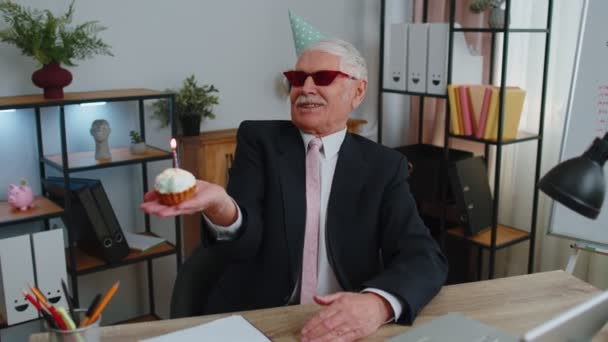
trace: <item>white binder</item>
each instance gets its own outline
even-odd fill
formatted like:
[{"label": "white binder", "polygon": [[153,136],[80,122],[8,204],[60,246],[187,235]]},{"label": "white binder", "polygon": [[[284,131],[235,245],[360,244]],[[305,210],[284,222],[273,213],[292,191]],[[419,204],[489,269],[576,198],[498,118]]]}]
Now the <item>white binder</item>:
[{"label": "white binder", "polygon": [[34,253],[34,260],[37,279],[37,287],[53,305],[58,306],[68,307],[68,305],[62,289],[61,282],[62,280],[68,283],[66,268],[65,249],[62,229],[52,229],[54,230],[45,231],[32,234],[32,246]]},{"label": "white binder", "polygon": [[449,24],[445,23],[434,23],[429,24],[428,35],[428,49],[427,53],[428,57],[427,79],[426,86],[426,92],[430,94],[443,95],[447,94],[447,62],[448,52],[449,30]]},{"label": "white binder", "polygon": [[388,66],[385,71],[384,80],[384,88],[387,89],[405,91],[407,83],[406,81],[407,75],[407,62],[406,58],[407,54],[407,29],[408,25],[404,23],[390,24],[389,36],[388,57],[388,63],[384,64]]},{"label": "white binder", "polygon": [[5,318],[8,325],[11,325],[34,319],[38,317],[38,313],[35,307],[29,302],[25,298],[21,290],[27,288],[28,284],[34,285],[34,279],[32,255],[29,235],[21,235],[0,240],[0,314]]},{"label": "white binder", "polygon": [[408,73],[407,86],[407,91],[425,93],[426,91],[427,61],[428,24],[424,23],[417,23],[415,24],[410,24],[408,30],[408,45],[407,49],[408,57],[407,69]]}]

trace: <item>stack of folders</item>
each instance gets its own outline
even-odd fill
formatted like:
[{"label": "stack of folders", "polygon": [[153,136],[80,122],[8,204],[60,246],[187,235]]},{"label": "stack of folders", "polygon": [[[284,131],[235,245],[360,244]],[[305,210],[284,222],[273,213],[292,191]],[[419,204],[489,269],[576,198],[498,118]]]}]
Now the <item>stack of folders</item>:
[{"label": "stack of folders", "polygon": [[[70,178],[69,191],[71,202],[70,218],[72,227],[77,230],[73,232],[79,247],[85,252],[111,263],[118,262],[128,255],[129,248],[121,227],[103,187],[100,181],[95,179]],[[64,179],[59,177],[49,177],[43,180],[44,189],[48,193],[49,197],[60,205],[64,205],[65,188]]]},{"label": "stack of folders", "polygon": [[484,160],[480,157],[473,157],[453,162],[449,169],[449,181],[457,209],[459,213],[458,217],[466,235],[475,235],[485,230],[491,226],[492,222],[492,208],[493,202],[487,174],[487,168]]},{"label": "stack of folders", "polygon": [[[462,85],[452,84],[447,86],[450,111],[450,130],[453,134],[469,136],[487,140],[498,140],[499,105],[500,87],[489,85]],[[512,140],[517,137],[526,91],[518,87],[505,87],[504,110],[503,140]]]}]

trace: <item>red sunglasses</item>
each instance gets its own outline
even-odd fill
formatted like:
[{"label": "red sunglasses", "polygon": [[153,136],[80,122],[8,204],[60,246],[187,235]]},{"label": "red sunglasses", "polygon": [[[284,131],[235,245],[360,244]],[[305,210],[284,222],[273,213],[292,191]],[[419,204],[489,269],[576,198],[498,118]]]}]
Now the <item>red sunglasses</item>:
[{"label": "red sunglasses", "polygon": [[316,86],[327,86],[331,84],[338,76],[342,76],[346,77],[350,79],[356,79],[356,78],[340,71],[332,70],[323,70],[312,73],[307,73],[303,71],[295,71],[287,71],[283,73],[292,87],[299,87],[303,86],[307,78],[311,76]]}]

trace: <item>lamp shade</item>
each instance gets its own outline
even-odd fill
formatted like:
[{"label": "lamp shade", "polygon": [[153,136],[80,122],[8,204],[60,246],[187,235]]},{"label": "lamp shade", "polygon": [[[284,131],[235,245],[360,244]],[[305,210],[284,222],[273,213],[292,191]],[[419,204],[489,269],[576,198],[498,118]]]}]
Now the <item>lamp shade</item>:
[{"label": "lamp shade", "polygon": [[603,167],[599,162],[585,155],[578,157],[567,160],[559,164],[552,169],[540,180],[538,185],[539,189],[555,200],[578,213],[594,220],[598,216],[603,203],[605,192],[605,183]]}]

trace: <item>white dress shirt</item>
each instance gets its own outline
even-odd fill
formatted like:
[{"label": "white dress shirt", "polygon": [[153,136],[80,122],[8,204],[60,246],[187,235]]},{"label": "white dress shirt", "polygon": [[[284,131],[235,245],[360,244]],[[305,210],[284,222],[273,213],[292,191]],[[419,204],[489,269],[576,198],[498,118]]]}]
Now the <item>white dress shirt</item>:
[{"label": "white dress shirt", "polygon": [[[333,270],[330,265],[327,253],[326,242],[326,232],[327,210],[329,197],[338,158],[338,152],[345,138],[346,133],[346,129],[321,138],[323,145],[321,149],[321,193],[319,238],[318,257],[318,267],[316,295],[326,295],[341,291],[343,290],[340,285]],[[242,217],[240,209],[237,204],[238,213],[238,217],[235,223],[226,227],[215,225],[204,215],[203,216],[209,226],[215,234],[218,240],[228,240],[235,235],[242,224]],[[366,288],[362,292],[372,292],[386,299],[390,304],[395,315],[394,317],[395,321],[402,314],[402,303],[393,295],[385,291],[374,288]],[[305,148],[309,145],[308,144],[315,136],[301,132]]]}]

